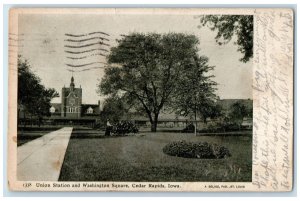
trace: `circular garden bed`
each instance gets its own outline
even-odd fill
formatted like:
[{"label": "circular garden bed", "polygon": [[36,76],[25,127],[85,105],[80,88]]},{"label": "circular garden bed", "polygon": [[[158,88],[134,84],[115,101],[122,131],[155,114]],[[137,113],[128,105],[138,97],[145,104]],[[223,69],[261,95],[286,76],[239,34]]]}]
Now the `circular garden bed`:
[{"label": "circular garden bed", "polygon": [[175,141],[177,142],[172,142],[168,144],[163,148],[163,152],[166,154],[173,156],[188,158],[209,159],[222,159],[228,157],[232,156],[231,155],[229,151],[226,147],[220,145],[207,143],[208,142],[201,142],[195,143],[183,141]]}]

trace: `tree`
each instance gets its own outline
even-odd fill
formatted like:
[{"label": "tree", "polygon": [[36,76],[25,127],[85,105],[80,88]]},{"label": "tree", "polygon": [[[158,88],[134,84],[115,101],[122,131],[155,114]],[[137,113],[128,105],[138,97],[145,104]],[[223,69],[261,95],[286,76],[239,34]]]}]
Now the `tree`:
[{"label": "tree", "polygon": [[24,116],[25,120],[26,118],[25,114],[28,113],[37,117],[39,125],[39,127],[43,116],[51,115],[50,114],[49,110],[51,106],[50,103],[52,99],[59,96],[58,92],[52,88],[45,88],[41,83],[40,78],[33,73],[30,68],[30,65],[27,60],[23,60],[20,56],[18,59],[18,108],[23,107]]},{"label": "tree", "polygon": [[[208,58],[204,56],[200,56],[195,55],[191,60],[184,65],[184,69],[176,85],[176,92],[172,98],[173,102],[173,106],[178,114],[185,116],[192,114],[194,115],[195,122],[197,122],[197,116],[200,116],[203,120],[205,124],[209,117],[213,118],[218,116],[221,111],[216,103],[217,97],[215,93],[217,83],[212,80],[214,76],[209,74],[214,67],[208,65]],[[195,134],[197,129],[197,124],[195,123]]]},{"label": "tree", "polygon": [[237,102],[231,105],[230,110],[229,117],[231,121],[238,125],[239,129],[240,129],[243,122],[244,117],[250,117],[252,116],[252,112],[250,108],[246,108],[248,107],[240,101]]},{"label": "tree", "polygon": [[103,109],[101,113],[101,117],[103,122],[106,122],[108,118],[110,121],[111,122],[116,123],[120,121],[123,116],[127,113],[129,108],[126,107],[124,98],[120,98],[119,96],[113,95],[109,97],[104,101]]},{"label": "tree", "polygon": [[36,100],[35,106],[34,104],[29,111],[33,114],[37,116],[38,120],[39,127],[44,116],[49,116],[50,114],[50,109],[51,105],[50,103],[53,98],[58,97],[59,97],[59,95],[57,91],[55,89],[51,88],[45,89],[47,88],[42,87],[43,89],[38,97],[34,100]]},{"label": "tree", "polygon": [[218,31],[216,37],[215,36],[216,42],[220,45],[228,43],[232,39],[235,34],[238,40],[234,43],[238,45],[238,51],[242,53],[243,57],[240,60],[243,62],[248,62],[253,56],[253,15],[206,15],[202,17],[201,16],[200,21],[204,27],[207,23],[212,31],[216,30]]},{"label": "tree", "polygon": [[109,67],[105,69],[105,76],[103,77],[99,86],[101,93],[105,95],[114,94],[125,95],[137,101],[136,107],[142,107],[149,119],[151,124],[151,131],[155,132],[157,128],[158,117],[163,106],[168,104],[170,96],[174,93],[175,86],[183,72],[183,66],[197,54],[199,41],[194,35],[190,35],[178,33],[161,34],[151,33],[147,34],[141,33],[133,33],[124,37],[118,41],[118,46],[112,48],[108,59]]}]

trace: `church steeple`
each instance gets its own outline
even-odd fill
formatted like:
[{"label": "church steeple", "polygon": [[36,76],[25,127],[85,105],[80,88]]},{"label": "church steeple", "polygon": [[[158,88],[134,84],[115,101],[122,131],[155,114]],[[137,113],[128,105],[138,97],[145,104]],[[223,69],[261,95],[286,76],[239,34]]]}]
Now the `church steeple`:
[{"label": "church steeple", "polygon": [[70,89],[73,91],[75,87],[73,75],[71,78]]}]

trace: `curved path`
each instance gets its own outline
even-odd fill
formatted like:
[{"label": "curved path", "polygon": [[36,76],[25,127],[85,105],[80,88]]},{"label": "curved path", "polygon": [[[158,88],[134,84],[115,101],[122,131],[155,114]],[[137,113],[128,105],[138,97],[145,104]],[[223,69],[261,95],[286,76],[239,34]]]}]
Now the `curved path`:
[{"label": "curved path", "polygon": [[51,132],[41,137],[31,141],[17,148],[17,179],[21,181],[56,181],[58,180],[65,154],[70,138],[73,128],[71,127],[64,127],[64,128]]}]

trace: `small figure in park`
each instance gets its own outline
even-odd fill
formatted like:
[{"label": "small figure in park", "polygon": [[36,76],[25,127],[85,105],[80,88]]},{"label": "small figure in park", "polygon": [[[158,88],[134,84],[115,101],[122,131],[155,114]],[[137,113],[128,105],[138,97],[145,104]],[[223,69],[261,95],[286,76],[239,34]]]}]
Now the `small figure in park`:
[{"label": "small figure in park", "polygon": [[110,123],[108,118],[107,120],[106,127],[105,136],[110,136],[110,133],[112,129],[112,125]]}]

